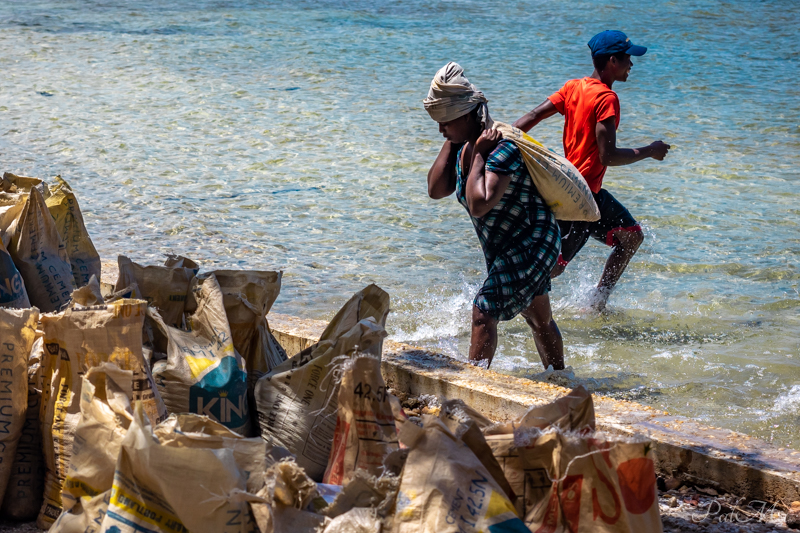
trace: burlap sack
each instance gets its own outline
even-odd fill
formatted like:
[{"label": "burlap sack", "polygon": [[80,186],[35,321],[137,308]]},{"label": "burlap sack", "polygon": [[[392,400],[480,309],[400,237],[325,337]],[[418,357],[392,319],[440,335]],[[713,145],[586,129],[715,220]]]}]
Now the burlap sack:
[{"label": "burlap sack", "polygon": [[24,281],[30,302],[44,312],[55,312],[69,302],[71,294],[74,288],[72,272],[64,243],[58,233],[55,222],[46,207],[44,198],[35,186],[31,191],[24,208],[10,246],[8,250]]},{"label": "burlap sack", "polygon": [[549,150],[531,137],[517,128],[500,122],[494,122],[494,128],[500,131],[505,139],[512,140],[518,147],[537,190],[557,219],[572,221],[596,221],[600,219],[600,213],[588,184],[574,165],[564,157]]},{"label": "burlap sack", "polygon": [[0,502],[4,497],[9,480],[14,468],[14,462],[18,442],[22,434],[28,407],[28,361],[36,335],[36,324],[40,314],[37,309],[16,310],[0,308]]},{"label": "burlap sack", "polygon": [[338,385],[334,370],[342,361],[338,357],[353,354],[357,351],[380,356],[385,335],[384,327],[389,308],[389,295],[375,285],[370,285],[352,297],[331,321],[316,344],[288,359],[259,380],[256,389],[256,399],[262,436],[268,442],[285,448],[296,455],[298,463],[314,481],[320,481],[326,470],[335,431]]},{"label": "burlap sack", "polygon": [[148,304],[157,308],[162,319],[168,325],[179,328],[184,327],[183,317],[186,300],[192,278],[196,275],[198,269],[181,266],[143,266],[133,262],[127,256],[118,256],[119,274],[115,288],[116,292],[125,289],[135,284],[141,293],[134,297],[147,300]]},{"label": "burlap sack", "polygon": [[66,247],[73,274],[73,280],[75,288],[80,288],[87,284],[93,274],[99,280],[101,276],[101,266],[100,257],[93,244],[85,225],[81,211],[76,198],[71,188],[60,176],[55,176],[56,185],[50,187],[50,197],[46,199],[46,204],[54,220],[59,234]]},{"label": "burlap sack", "polygon": [[358,354],[342,364],[342,376],[338,396],[338,408],[333,442],[323,482],[328,484],[343,485],[351,480],[356,471],[363,471],[376,476],[383,472],[383,461],[387,454],[399,448],[394,416],[385,383],[381,375],[380,358],[375,356]]},{"label": "burlap sack", "polygon": [[82,533],[95,530],[104,513],[103,494],[111,489],[115,468],[121,445],[132,420],[131,400],[133,395],[131,386],[133,375],[131,370],[123,370],[112,363],[103,363],[90,369],[82,379],[80,403],[80,417],[75,429],[72,453],[67,475],[61,494],[63,510],[50,531],[65,533]]},{"label": "burlap sack", "polygon": [[74,431],[80,417],[81,374],[104,362],[112,362],[122,369],[133,371],[131,388],[134,400],[141,401],[149,417],[156,421],[166,417],[166,410],[153,381],[149,366],[144,358],[141,341],[141,330],[146,310],[146,302],[139,300],[122,300],[103,306],[69,308],[60,315],[41,317],[44,334],[45,352],[43,368],[44,382],[42,428],[46,464],[45,499],[37,523],[42,528],[48,528],[61,512],[61,491],[68,472],[71,457]]},{"label": "burlap sack", "polygon": [[422,417],[423,428],[411,423],[404,424],[400,431],[400,441],[410,449],[402,475],[392,530],[395,533],[441,533],[445,532],[526,531],[512,504],[488,471],[470,449],[448,429],[442,421],[430,414]]},{"label": "burlap sack", "polygon": [[256,528],[248,502],[260,499],[247,492],[247,473],[240,469],[232,450],[223,447],[218,449],[183,446],[178,435],[170,444],[160,442],[139,404],[137,404],[133,420],[123,441],[117,461],[109,505],[99,530],[123,533],[139,533],[143,531],[170,533],[193,531],[252,533]]},{"label": "burlap sack", "polygon": [[616,439],[597,434],[566,434],[553,428],[542,433],[539,429],[517,431],[518,450],[524,481],[525,523],[531,530],[546,533],[619,533],[662,532],[662,525],[659,513],[652,444],[647,438]]},{"label": "burlap sack", "polygon": [[162,397],[170,413],[195,413],[207,416],[231,429],[249,437],[251,429],[247,392],[247,375],[243,360],[234,347],[223,303],[223,296],[215,276],[211,274],[202,278],[194,278],[191,291],[197,310],[187,318],[191,331],[184,331],[166,324],[158,314],[148,310],[153,321],[168,340],[167,358],[156,361],[153,366],[153,374]]},{"label": "burlap sack", "polygon": [[20,439],[19,439],[13,465],[0,512],[3,516],[16,521],[25,521],[35,519],[41,507],[44,488],[44,459],[42,451],[42,443],[41,426],[39,420],[42,395],[41,384],[41,365],[44,346],[42,337],[38,336],[31,351],[28,366],[28,408]]},{"label": "burlap sack", "polygon": [[31,307],[23,279],[2,241],[0,241],[0,308],[4,307],[11,308],[27,308]]}]

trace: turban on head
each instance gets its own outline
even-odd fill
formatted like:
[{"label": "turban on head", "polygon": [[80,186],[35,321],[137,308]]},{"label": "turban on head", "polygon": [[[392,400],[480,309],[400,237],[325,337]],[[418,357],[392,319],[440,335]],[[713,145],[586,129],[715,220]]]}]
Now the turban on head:
[{"label": "turban on head", "polygon": [[479,106],[479,117],[484,128],[491,128],[493,123],[488,111],[487,100],[482,92],[477,90],[463,74],[463,68],[456,63],[450,62],[437,72],[432,81],[428,95],[423,101],[425,109],[436,122],[448,122],[467,114]]}]

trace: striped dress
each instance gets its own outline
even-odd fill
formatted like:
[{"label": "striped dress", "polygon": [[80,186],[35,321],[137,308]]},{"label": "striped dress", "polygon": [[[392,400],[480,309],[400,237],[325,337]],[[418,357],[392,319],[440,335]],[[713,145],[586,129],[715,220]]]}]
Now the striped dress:
[{"label": "striped dress", "polygon": [[[510,320],[528,307],[535,296],[544,294],[550,290],[550,273],[556,262],[560,247],[560,235],[556,219],[539,194],[531,178],[518,149],[512,141],[502,139],[487,159],[485,170],[510,176],[511,180],[503,196],[496,206],[481,218],[471,217],[485,256],[488,276],[474,301],[474,305],[487,314],[498,320]],[[459,202],[468,210],[466,199],[466,177],[462,172],[460,150],[457,157],[456,178],[456,195]]]}]

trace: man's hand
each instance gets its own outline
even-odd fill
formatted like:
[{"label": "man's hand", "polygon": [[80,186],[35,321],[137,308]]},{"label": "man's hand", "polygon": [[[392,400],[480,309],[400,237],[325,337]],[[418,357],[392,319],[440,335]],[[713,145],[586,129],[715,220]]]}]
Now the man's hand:
[{"label": "man's hand", "polygon": [[497,146],[497,145],[502,138],[501,132],[495,129],[486,129],[481,134],[474,146],[474,153],[480,154],[485,161],[487,157]]},{"label": "man's hand", "polygon": [[665,158],[671,145],[665,144],[660,140],[652,143],[648,147],[651,151],[651,158],[661,161]]}]

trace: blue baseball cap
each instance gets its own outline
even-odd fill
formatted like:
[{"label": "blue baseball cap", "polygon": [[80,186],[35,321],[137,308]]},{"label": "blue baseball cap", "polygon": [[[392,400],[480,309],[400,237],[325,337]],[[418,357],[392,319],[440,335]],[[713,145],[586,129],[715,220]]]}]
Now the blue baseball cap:
[{"label": "blue baseball cap", "polygon": [[593,57],[600,55],[611,54],[622,52],[635,56],[641,56],[646,53],[647,48],[642,46],[634,45],[626,35],[622,31],[608,30],[595,35],[588,43],[590,49]]}]

